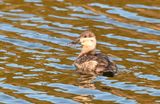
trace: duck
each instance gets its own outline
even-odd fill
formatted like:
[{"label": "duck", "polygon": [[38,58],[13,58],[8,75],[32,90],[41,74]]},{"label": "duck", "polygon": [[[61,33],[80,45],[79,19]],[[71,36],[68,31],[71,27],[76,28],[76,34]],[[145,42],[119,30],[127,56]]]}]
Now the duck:
[{"label": "duck", "polygon": [[97,52],[96,49],[97,44],[96,35],[91,31],[85,31],[80,34],[80,35],[76,40],[72,41],[72,44],[80,44],[81,46],[81,51],[77,58],[75,60],[73,64],[74,64],[76,68],[76,72],[82,75],[100,75],[110,77],[114,77],[118,70],[116,63],[111,60],[110,60],[109,56],[104,54],[105,53]]}]

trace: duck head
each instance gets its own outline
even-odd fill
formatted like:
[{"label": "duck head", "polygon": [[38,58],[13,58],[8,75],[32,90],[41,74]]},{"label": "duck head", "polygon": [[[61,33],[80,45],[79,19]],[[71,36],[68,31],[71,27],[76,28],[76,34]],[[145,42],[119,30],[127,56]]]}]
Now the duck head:
[{"label": "duck head", "polygon": [[82,33],[81,33],[79,38],[72,42],[72,44],[76,44],[80,43],[82,47],[81,53],[78,55],[80,56],[84,55],[82,54],[93,53],[95,51],[96,47],[96,37],[94,33],[90,31],[86,31]]}]

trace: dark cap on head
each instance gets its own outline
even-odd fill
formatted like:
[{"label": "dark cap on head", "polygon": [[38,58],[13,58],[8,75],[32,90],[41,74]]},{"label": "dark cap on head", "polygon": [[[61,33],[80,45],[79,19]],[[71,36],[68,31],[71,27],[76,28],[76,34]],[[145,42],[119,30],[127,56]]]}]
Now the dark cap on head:
[{"label": "dark cap on head", "polygon": [[93,32],[89,31],[84,31],[86,32],[81,33],[80,38],[84,38],[95,37],[95,34]]}]

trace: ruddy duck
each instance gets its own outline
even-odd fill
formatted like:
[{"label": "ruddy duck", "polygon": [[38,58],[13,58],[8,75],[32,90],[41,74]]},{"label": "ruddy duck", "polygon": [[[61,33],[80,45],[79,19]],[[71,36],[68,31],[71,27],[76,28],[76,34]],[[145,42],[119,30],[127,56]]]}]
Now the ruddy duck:
[{"label": "ruddy duck", "polygon": [[96,50],[96,37],[94,33],[90,31],[86,31],[82,33],[78,39],[72,42],[73,44],[80,43],[82,45],[82,49],[76,60],[75,59],[74,64],[77,68],[76,72],[78,72],[80,74],[86,74],[97,75],[101,75],[109,77],[113,77],[117,71],[117,67],[115,63],[110,60],[108,56],[101,53],[97,53]]}]

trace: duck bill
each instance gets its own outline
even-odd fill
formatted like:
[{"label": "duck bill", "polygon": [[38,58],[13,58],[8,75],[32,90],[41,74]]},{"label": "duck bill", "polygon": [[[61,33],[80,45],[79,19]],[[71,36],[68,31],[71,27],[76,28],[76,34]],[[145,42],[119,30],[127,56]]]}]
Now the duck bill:
[{"label": "duck bill", "polygon": [[80,38],[77,38],[77,39],[71,42],[70,44],[80,44]]}]

